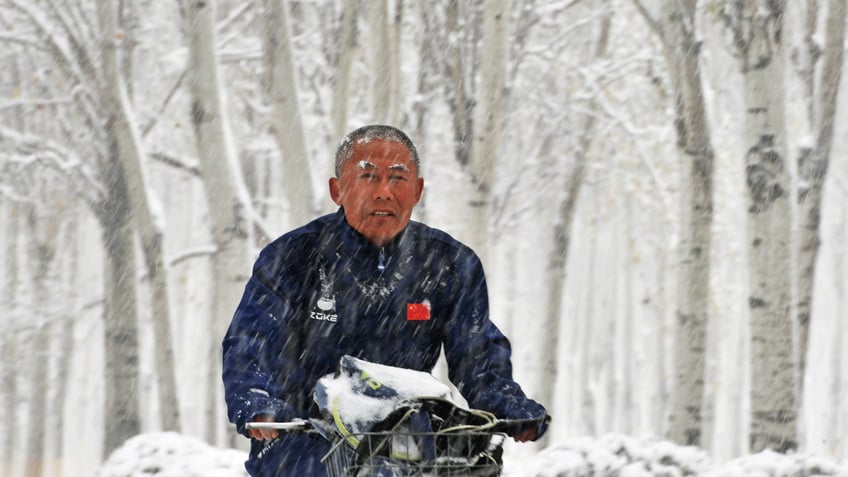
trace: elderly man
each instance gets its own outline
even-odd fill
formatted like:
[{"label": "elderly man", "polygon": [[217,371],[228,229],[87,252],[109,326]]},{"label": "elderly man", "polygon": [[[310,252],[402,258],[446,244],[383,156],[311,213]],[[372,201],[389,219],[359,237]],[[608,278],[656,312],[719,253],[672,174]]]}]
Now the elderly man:
[{"label": "elderly man", "polygon": [[536,440],[545,430],[545,408],[527,397],[512,377],[509,341],[489,319],[486,281],[481,263],[473,251],[446,233],[409,219],[423,192],[419,158],[412,141],[401,131],[390,126],[372,125],[357,129],[346,136],[335,155],[335,177],[329,179],[329,193],[340,209],[281,236],[262,250],[223,342],[223,377],[230,420],[251,440],[251,452],[246,467],[251,476],[299,476],[326,475],[320,458],[328,452],[329,444],[316,434],[283,434],[268,429],[246,429],[246,422],[285,421],[314,415],[311,392],[319,378],[334,371],[341,356],[348,355],[381,364],[431,372],[443,346],[451,379],[471,407],[491,412],[501,419],[537,420],[512,433],[517,441]]}]

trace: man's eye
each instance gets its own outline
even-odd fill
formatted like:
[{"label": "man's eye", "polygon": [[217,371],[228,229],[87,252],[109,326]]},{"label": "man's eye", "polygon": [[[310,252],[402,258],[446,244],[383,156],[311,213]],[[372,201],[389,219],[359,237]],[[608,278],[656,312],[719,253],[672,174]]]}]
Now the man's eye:
[{"label": "man's eye", "polygon": [[390,178],[390,180],[395,181],[406,181],[407,179],[407,177],[403,175],[391,175]]},{"label": "man's eye", "polygon": [[361,179],[369,180],[370,181],[375,179],[376,177],[376,175],[372,173],[366,172],[364,174],[363,172],[360,176]]}]

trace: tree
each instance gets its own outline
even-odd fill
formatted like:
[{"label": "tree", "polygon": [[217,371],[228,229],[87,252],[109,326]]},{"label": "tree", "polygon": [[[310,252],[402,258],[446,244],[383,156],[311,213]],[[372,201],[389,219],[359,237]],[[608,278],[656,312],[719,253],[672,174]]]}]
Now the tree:
[{"label": "tree", "polygon": [[469,173],[472,184],[472,190],[469,203],[472,212],[467,241],[470,247],[477,252],[484,264],[488,263],[489,247],[489,228],[491,217],[494,176],[495,169],[501,154],[501,147],[507,100],[506,79],[509,58],[508,35],[508,20],[510,16],[510,0],[485,0],[483,4],[482,45],[480,60],[486,71],[480,74],[480,84],[479,93],[473,113],[475,115],[472,139],[471,159]]},{"label": "tree", "polygon": [[253,222],[256,218],[250,215],[252,209],[234,145],[226,110],[224,93],[219,78],[219,69],[216,56],[215,2],[192,1],[187,14],[189,51],[189,81],[191,93],[191,118],[200,160],[200,169],[207,198],[212,237],[217,249],[213,257],[212,321],[208,357],[209,369],[206,408],[206,437],[209,442],[215,442],[222,408],[222,387],[220,383],[220,343],[227,325],[238,302],[247,276],[252,248]]},{"label": "tree", "polygon": [[[591,99],[579,130],[578,145],[574,152],[574,164],[568,172],[562,188],[565,193],[558,206],[558,212],[553,230],[553,245],[549,254],[548,268],[546,269],[548,298],[541,349],[541,355],[544,360],[544,373],[540,395],[541,402],[552,405],[556,402],[555,388],[559,375],[558,365],[559,351],[559,340],[562,317],[563,293],[565,285],[567,264],[572,236],[572,231],[578,200],[584,181],[588,164],[591,157],[590,152],[599,106],[596,100]],[[609,39],[612,13],[610,9],[601,16],[599,31],[595,48],[595,58],[600,59],[606,55]],[[549,441],[549,436],[545,436],[539,446],[545,446]],[[540,149],[550,155],[550,145]],[[549,136],[545,141],[550,142],[554,139]]]},{"label": "tree", "polygon": [[683,165],[681,194],[679,251],[681,255],[678,277],[677,320],[674,343],[675,379],[671,402],[669,436],[673,441],[686,445],[701,445],[709,294],[711,224],[712,218],[713,151],[707,118],[699,63],[700,49],[695,30],[696,0],[674,1],[663,2],[663,22],[656,21],[639,1],[634,1],[651,28],[661,40],[673,91],[675,129],[677,134],[677,149]]},{"label": "tree", "polygon": [[336,73],[333,80],[332,125],[332,130],[335,137],[342,137],[347,131],[349,93],[350,89],[350,80],[357,35],[357,12],[358,8],[356,2],[343,2],[339,39],[339,46],[336,56]]},{"label": "tree", "polygon": [[732,36],[743,79],[745,95],[745,125],[744,129],[746,178],[748,197],[748,242],[750,289],[749,306],[751,317],[751,417],[750,450],[756,452],[768,448],[781,452],[797,448],[797,394],[791,313],[790,262],[791,213],[790,204],[790,183],[787,165],[787,149],[785,133],[784,34],[785,1],[749,1],[726,3],[721,13]]},{"label": "tree", "polygon": [[[799,186],[797,193],[799,228],[798,247],[798,292],[796,310],[798,331],[799,387],[799,397],[803,387],[803,380],[806,374],[806,363],[816,266],[820,242],[823,188],[827,175],[834,138],[834,125],[836,118],[837,99],[844,61],[844,48],[846,16],[846,0],[831,0],[824,30],[825,40],[822,51],[814,39],[817,33],[818,1],[804,2],[807,8],[804,36],[805,63],[801,72],[806,87],[804,91],[813,143],[802,147],[797,157]],[[820,74],[815,74],[821,62]]]},{"label": "tree", "polygon": [[121,70],[119,54],[116,42],[119,37],[113,0],[98,0],[97,4],[100,27],[103,37],[102,51],[104,84],[103,99],[107,116],[107,130],[115,144],[116,158],[127,173],[127,188],[132,220],[139,235],[148,275],[151,281],[152,311],[156,348],[154,352],[159,388],[159,401],[163,430],[176,431],[180,429],[179,407],[172,340],[168,272],[164,256],[163,235],[164,219],[158,203],[153,195],[145,163],[146,157]]},{"label": "tree", "polygon": [[288,17],[284,0],[265,0],[265,26],[263,40],[268,92],[271,99],[271,129],[282,157],[284,188],[289,205],[291,224],[297,226],[305,224],[315,215],[316,205],[312,185],[312,177],[309,166],[311,162],[305,140],[303,123],[298,101],[298,84],[292,59]]}]

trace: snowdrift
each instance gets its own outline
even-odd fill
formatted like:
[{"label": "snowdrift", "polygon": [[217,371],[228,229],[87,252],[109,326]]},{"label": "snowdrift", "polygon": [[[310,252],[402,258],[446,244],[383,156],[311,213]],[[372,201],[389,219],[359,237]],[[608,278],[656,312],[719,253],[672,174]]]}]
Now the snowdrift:
[{"label": "snowdrift", "polygon": [[[801,453],[785,455],[767,451],[721,463],[712,462],[707,454],[698,448],[681,446],[665,441],[610,434],[595,438],[586,437],[569,439],[553,445],[519,465],[508,465],[503,477],[678,477],[693,476],[716,477],[797,477],[831,476],[848,477],[848,466],[815,456]],[[247,477],[242,465],[247,456],[244,451],[216,448],[197,439],[174,433],[151,433],[137,436],[129,440],[112,454],[99,470],[97,477]]]}]

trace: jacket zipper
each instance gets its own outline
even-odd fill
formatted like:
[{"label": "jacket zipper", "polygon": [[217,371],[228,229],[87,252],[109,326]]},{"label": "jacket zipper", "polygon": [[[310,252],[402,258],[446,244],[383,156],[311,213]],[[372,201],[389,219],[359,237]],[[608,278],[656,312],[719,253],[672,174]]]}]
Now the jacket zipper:
[{"label": "jacket zipper", "polygon": [[385,262],[385,254],[384,247],[380,247],[379,254],[379,260],[378,262],[377,269],[380,273],[384,271],[386,267]]}]

